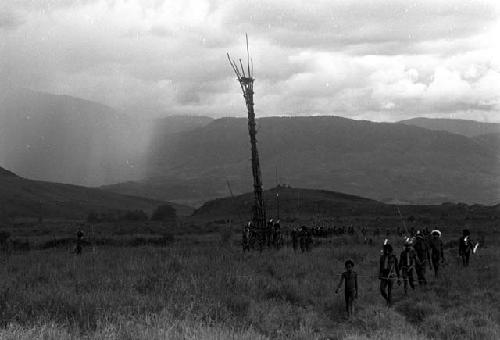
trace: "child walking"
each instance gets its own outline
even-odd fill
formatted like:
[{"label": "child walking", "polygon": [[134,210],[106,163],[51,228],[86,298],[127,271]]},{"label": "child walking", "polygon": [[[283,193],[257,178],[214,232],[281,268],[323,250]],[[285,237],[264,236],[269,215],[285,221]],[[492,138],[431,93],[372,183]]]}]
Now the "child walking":
[{"label": "child walking", "polygon": [[345,266],[346,272],[342,273],[340,281],[335,292],[336,294],[341,287],[343,282],[345,282],[345,295],[346,311],[348,316],[352,316],[353,312],[353,300],[357,298],[358,293],[358,289],[357,272],[353,271],[354,263],[352,260],[348,260],[345,262]]}]

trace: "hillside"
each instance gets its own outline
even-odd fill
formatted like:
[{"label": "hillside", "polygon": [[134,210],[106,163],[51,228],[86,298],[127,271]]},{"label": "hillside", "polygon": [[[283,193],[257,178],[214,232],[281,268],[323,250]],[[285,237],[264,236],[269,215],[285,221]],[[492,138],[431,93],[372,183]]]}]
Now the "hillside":
[{"label": "hillside", "polygon": [[500,155],[500,132],[498,133],[492,133],[488,134],[480,135],[473,137],[473,140],[481,145],[486,148],[488,148],[494,152],[495,152]]},{"label": "hillside", "polygon": [[[487,220],[500,218],[500,211],[499,206],[472,205],[448,203],[436,205],[400,205],[388,204],[357,196],[331,191],[285,187],[281,186],[264,191],[264,199],[268,218],[277,218],[277,194],[279,193],[280,218],[287,221],[298,219],[303,219],[352,217],[356,220],[366,219],[377,220],[381,218],[399,219],[398,208],[402,215],[408,217],[413,215],[419,217],[420,221],[427,216],[438,220],[444,217],[454,220],[486,219]],[[205,221],[214,220],[226,220],[230,218],[239,221],[245,221],[251,218],[253,202],[253,193],[247,193],[238,196],[221,198],[209,201],[204,204],[193,213],[192,217],[201,219]]]},{"label": "hillside", "polygon": [[[434,131],[409,125],[350,120],[345,118],[328,116],[324,117],[271,117],[258,119],[258,144],[265,188],[275,186],[277,181],[291,186],[339,191],[389,202],[394,200],[415,203],[439,203],[448,201],[491,204],[499,201],[500,175],[497,149],[485,146],[467,137],[442,131]],[[149,167],[149,177],[139,182],[108,187],[105,189],[130,194],[138,194],[159,199],[187,202],[202,202],[212,198],[228,196],[227,179],[236,194],[249,191],[252,185],[247,124],[245,118],[225,118],[216,120],[203,127],[171,136],[169,143],[158,149],[160,153],[155,155],[155,163]]]},{"label": "hillside", "polygon": [[[284,217],[294,217],[302,214],[311,216],[318,215],[326,216],[353,215],[371,215],[375,213],[381,213],[388,208],[385,204],[367,198],[330,191],[284,187],[279,187],[264,191],[264,199],[267,212],[269,218],[276,218],[277,214],[277,195],[279,192],[279,197],[280,215]],[[228,197],[212,200],[205,203],[193,213],[193,217],[199,217],[217,219],[226,219],[230,217],[245,219],[250,217],[254,198],[253,193],[247,193],[233,197]]]},{"label": "hillside", "polygon": [[[78,186],[30,180],[19,177],[0,167],[0,216],[7,216],[38,217],[41,210],[43,217],[80,218],[85,218],[90,211],[127,210],[141,209],[149,213],[157,206],[166,203],[160,201],[111,193],[98,189],[87,188]],[[179,215],[189,215],[192,210],[186,206],[174,205]]]},{"label": "hillside", "polygon": [[60,95],[54,95],[26,90],[13,90],[0,96],[0,160],[1,164],[24,177],[41,180],[82,185],[97,185],[141,178],[144,174],[144,156],[143,151],[149,143],[149,127],[137,120],[119,113],[107,106],[73,97]]},{"label": "hillside", "polygon": [[146,176],[148,160],[156,145],[166,143],[161,139],[169,135],[202,126],[211,120],[207,117],[196,117],[176,116],[155,120],[143,118],[140,114],[126,115],[102,104],[63,95],[55,95],[22,89],[5,91],[0,94],[0,164],[27,178],[56,182],[92,186],[142,179]]},{"label": "hillside", "polygon": [[432,130],[446,131],[466,136],[471,137],[493,133],[500,133],[500,123],[485,123],[472,120],[448,119],[434,119],[419,117],[398,122],[400,123],[420,127]]}]

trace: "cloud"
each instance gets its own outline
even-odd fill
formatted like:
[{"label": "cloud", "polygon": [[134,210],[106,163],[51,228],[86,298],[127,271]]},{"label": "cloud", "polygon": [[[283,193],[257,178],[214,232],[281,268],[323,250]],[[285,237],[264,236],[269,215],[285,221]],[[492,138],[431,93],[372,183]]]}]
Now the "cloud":
[{"label": "cloud", "polygon": [[0,15],[0,26],[16,28],[0,31],[0,45],[5,53],[0,54],[0,75],[6,84],[57,93],[63,93],[101,102],[127,111],[145,115],[176,113],[223,115],[245,115],[245,106],[225,54],[229,51],[234,58],[246,57],[244,32],[248,32],[255,71],[256,110],[259,115],[285,114],[338,114],[350,117],[396,120],[416,115],[480,115],[485,119],[492,119],[500,107],[500,49],[497,41],[500,34],[499,7],[495,1],[375,1],[316,1],[310,4],[295,0],[286,1],[152,0],[128,0],[46,1],[14,1],[5,13]]},{"label": "cloud", "polygon": [[7,9],[2,9],[0,6],[0,31],[3,30],[9,30],[14,29],[23,24],[23,20],[20,15],[12,11]]},{"label": "cloud", "polygon": [[232,27],[241,28],[265,37],[282,46],[305,48],[309,47],[333,50],[344,50],[360,53],[372,52],[394,54],[397,49],[399,54],[408,53],[408,48],[416,48],[418,43],[440,40],[453,40],[478,34],[487,26],[495,23],[497,18],[494,2],[434,1],[435,0],[410,2],[405,0],[387,1],[316,1],[306,4],[299,0],[286,2],[278,1],[256,1],[234,1],[224,17],[226,24]]}]

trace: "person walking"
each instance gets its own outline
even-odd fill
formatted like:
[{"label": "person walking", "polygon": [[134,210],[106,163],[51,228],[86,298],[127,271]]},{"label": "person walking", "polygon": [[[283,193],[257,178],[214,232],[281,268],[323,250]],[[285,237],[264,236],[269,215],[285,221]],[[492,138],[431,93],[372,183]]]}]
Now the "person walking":
[{"label": "person walking", "polygon": [[431,254],[431,259],[432,267],[434,270],[435,278],[439,278],[439,270],[440,264],[444,264],[444,256],[443,243],[441,239],[441,232],[438,230],[433,230],[431,233],[431,237],[429,243]]},{"label": "person walking", "polygon": [[391,245],[385,240],[383,248],[383,252],[380,257],[379,275],[380,285],[380,292],[383,297],[386,301],[388,307],[390,307],[392,303],[392,290],[394,282],[397,279],[398,284],[400,284],[400,276],[399,272],[398,261],[396,257],[393,253],[393,249]]},{"label": "person walking", "polygon": [[357,273],[353,269],[355,263],[351,260],[347,260],[345,263],[345,267],[346,271],[341,274],[340,282],[338,284],[335,293],[337,294],[343,283],[345,283],[344,287],[345,297],[346,312],[349,317],[353,315],[353,305],[354,299],[357,299],[358,295],[358,286]]},{"label": "person walking", "polygon": [[403,278],[404,292],[406,296],[408,292],[408,285],[414,290],[415,289],[414,282],[413,270],[417,262],[417,258],[415,250],[412,249],[412,243],[410,239],[406,239],[403,252],[401,252],[399,262],[399,269]]}]

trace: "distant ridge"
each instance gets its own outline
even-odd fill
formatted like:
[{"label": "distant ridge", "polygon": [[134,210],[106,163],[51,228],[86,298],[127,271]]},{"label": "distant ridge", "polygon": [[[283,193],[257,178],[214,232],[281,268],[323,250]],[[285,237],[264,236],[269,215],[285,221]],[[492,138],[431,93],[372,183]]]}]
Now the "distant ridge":
[{"label": "distant ridge", "polygon": [[142,178],[144,172],[142,151],[148,143],[148,125],[132,117],[122,114],[110,107],[102,104],[66,95],[57,95],[23,89],[16,89],[0,95],[0,163],[23,177],[62,183],[69,183],[88,186]]},{"label": "distant ridge", "polygon": [[155,120],[143,117],[138,113],[128,115],[102,104],[66,95],[58,95],[22,89],[0,92],[0,164],[7,167],[21,176],[32,179],[89,186],[96,186],[140,179],[146,177],[148,162],[154,163],[154,159],[149,159],[153,150],[169,142],[169,135],[201,127],[213,120],[209,117],[197,116],[170,116]]},{"label": "distant ridge", "polygon": [[446,131],[470,137],[494,133],[500,133],[500,123],[486,123],[472,120],[450,119],[417,117],[412,119],[400,121],[399,123],[416,126],[428,129],[442,131]]},{"label": "distant ridge", "polygon": [[[92,211],[100,212],[112,210],[135,210],[140,209],[149,213],[159,205],[167,204],[167,202],[112,193],[97,189],[72,185],[30,180],[17,176],[13,173],[0,167],[0,217],[37,217],[41,214],[45,217],[72,218],[79,219],[86,218],[88,213]],[[189,215],[192,211],[189,207],[173,204],[179,215]]]},{"label": "distant ridge", "polygon": [[[276,185],[276,169],[280,182],[296,187],[339,191],[387,202],[397,201],[418,204],[439,204],[445,201],[490,204],[500,202],[500,189],[499,148],[462,135],[397,123],[376,123],[368,121],[358,121],[336,116],[314,116],[310,117],[269,117],[257,119],[257,137],[265,189]],[[224,118],[214,120],[205,126],[170,136],[167,143],[157,146],[154,161],[148,168],[148,177],[140,181],[107,186],[107,190],[178,202],[202,202],[227,195],[227,180],[231,185],[233,192],[237,194],[246,192],[252,188],[247,121],[243,118]]]},{"label": "distant ridge", "polygon": [[[275,188],[264,191],[264,197],[268,218],[276,218],[277,211],[276,198],[279,192],[280,210],[281,216],[294,216],[300,214],[313,214],[315,213],[324,215],[337,214],[344,214],[354,212],[360,209],[366,214],[370,209],[383,208],[385,204],[366,198],[333,191],[295,188],[280,186],[279,188]],[[211,217],[222,218],[225,216],[250,216],[251,208],[253,204],[253,193],[247,193],[233,197],[226,197],[208,201],[199,208],[194,211],[193,217]]]},{"label": "distant ridge", "polygon": [[[332,218],[350,216],[368,217],[374,219],[382,216],[399,219],[398,209],[405,216],[416,214],[421,217],[431,215],[436,216],[449,215],[462,220],[469,215],[483,216],[487,219],[500,218],[499,206],[469,205],[461,203],[456,204],[450,202],[434,205],[410,205],[388,204],[365,198],[332,191],[285,187],[281,186],[264,191],[267,218],[277,218],[277,196],[279,192],[280,218],[287,221],[298,219]],[[203,220],[226,220],[230,218],[236,221],[245,221],[251,217],[251,210],[253,203],[253,193],[247,193],[233,197],[225,197],[209,201],[204,204],[193,213],[193,218],[199,218]]]},{"label": "distant ridge", "polygon": [[12,172],[1,167],[0,168],[0,178],[3,177],[18,177],[17,175]]}]

